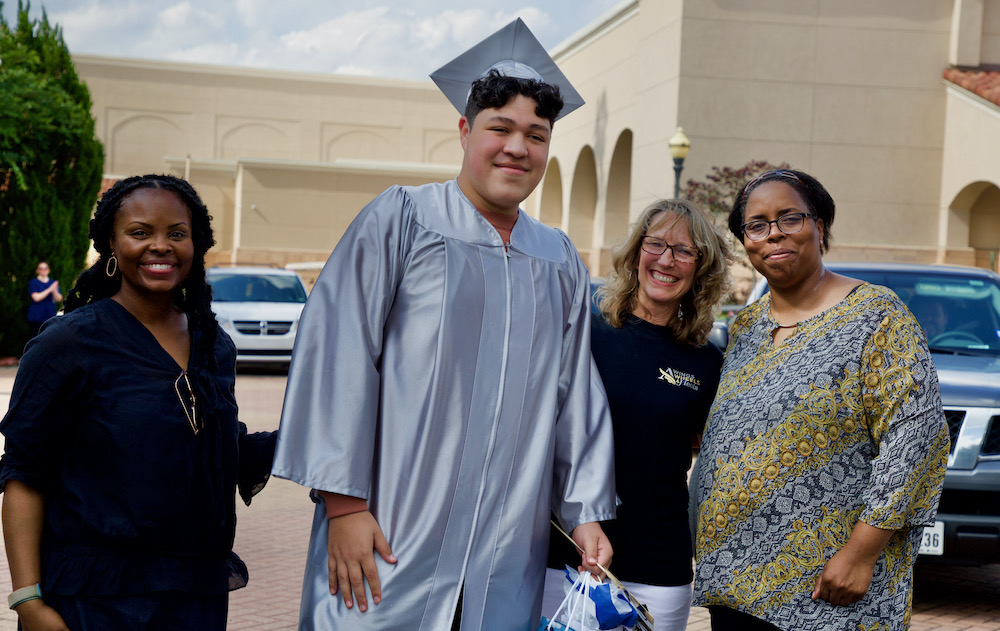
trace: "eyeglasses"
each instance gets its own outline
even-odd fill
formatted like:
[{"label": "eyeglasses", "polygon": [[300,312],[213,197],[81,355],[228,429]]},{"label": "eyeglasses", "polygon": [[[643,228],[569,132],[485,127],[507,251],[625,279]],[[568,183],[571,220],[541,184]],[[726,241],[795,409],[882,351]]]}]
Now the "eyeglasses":
[{"label": "eyeglasses", "polygon": [[752,241],[760,241],[768,238],[771,232],[771,224],[775,224],[780,232],[787,235],[793,234],[799,232],[803,227],[806,218],[813,217],[808,213],[790,213],[773,220],[768,221],[762,220],[756,220],[745,223],[741,225],[742,232]]},{"label": "eyeglasses", "polygon": [[197,416],[197,401],[186,372],[184,370],[174,383],[175,392],[191,428],[195,435],[199,433],[202,427]]},{"label": "eyeglasses", "polygon": [[653,255],[660,256],[667,250],[671,250],[672,257],[675,261],[685,263],[693,263],[700,257],[701,253],[698,249],[690,246],[682,245],[671,245],[660,239],[652,236],[644,235],[640,240],[642,250]]}]

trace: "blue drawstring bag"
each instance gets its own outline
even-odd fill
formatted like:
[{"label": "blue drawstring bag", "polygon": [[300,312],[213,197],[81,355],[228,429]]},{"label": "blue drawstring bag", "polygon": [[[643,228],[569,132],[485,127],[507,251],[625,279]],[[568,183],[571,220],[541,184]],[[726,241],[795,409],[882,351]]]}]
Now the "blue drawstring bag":
[{"label": "blue drawstring bag", "polygon": [[578,573],[567,566],[565,573],[567,582],[565,586],[566,596],[550,620],[543,616],[537,631],[631,631],[635,627],[639,615],[625,593],[617,587],[607,582],[600,582],[589,572]]}]

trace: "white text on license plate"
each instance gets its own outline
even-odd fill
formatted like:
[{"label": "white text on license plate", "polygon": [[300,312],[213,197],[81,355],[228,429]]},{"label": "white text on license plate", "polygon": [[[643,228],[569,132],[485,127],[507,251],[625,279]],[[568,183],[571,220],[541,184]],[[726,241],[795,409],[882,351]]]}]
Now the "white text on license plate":
[{"label": "white text on license plate", "polygon": [[919,554],[939,556],[943,554],[944,548],[944,522],[936,521],[932,526],[924,528],[919,550]]}]

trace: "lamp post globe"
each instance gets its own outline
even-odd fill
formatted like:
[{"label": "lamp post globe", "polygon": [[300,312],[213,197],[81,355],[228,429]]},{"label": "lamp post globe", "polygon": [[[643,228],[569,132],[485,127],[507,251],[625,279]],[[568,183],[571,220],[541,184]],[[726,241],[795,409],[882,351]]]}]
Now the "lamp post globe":
[{"label": "lamp post globe", "polygon": [[679,126],[674,134],[669,140],[668,145],[673,159],[675,175],[675,179],[674,198],[680,198],[680,180],[684,162],[690,150],[690,141],[684,132],[682,127]]}]

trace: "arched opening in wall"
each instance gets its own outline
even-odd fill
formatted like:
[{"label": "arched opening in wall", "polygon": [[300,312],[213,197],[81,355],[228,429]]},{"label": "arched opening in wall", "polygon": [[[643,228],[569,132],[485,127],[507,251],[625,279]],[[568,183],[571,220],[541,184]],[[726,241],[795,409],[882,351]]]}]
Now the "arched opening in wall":
[{"label": "arched opening in wall", "polygon": [[554,158],[549,161],[542,186],[539,220],[550,226],[560,227],[562,215],[562,189],[561,172],[558,160]]},{"label": "arched opening in wall", "polygon": [[460,165],[463,161],[463,150],[456,133],[449,133],[444,135],[435,141],[435,136],[428,132],[426,141],[430,146],[427,155],[427,161],[433,163]]},{"label": "arched opening in wall", "polygon": [[581,151],[575,168],[570,195],[568,226],[568,235],[581,253],[589,251],[593,246],[593,229],[597,198],[597,181],[596,164],[593,151],[589,146],[585,146]]},{"label": "arched opening in wall", "polygon": [[325,161],[334,161],[339,158],[370,159],[368,160],[391,159],[395,154],[392,145],[388,139],[377,133],[365,130],[343,133],[329,141],[326,145],[324,152]]},{"label": "arched opening in wall", "polygon": [[296,158],[291,138],[287,129],[280,129],[273,125],[261,123],[241,123],[224,132],[219,139],[219,153],[222,160],[235,160],[245,157],[264,157],[272,159],[292,159]]},{"label": "arched opening in wall", "polygon": [[609,172],[605,211],[605,218],[602,247],[609,248],[614,246],[623,236],[627,232],[629,221],[630,189],[631,181],[631,161],[633,133],[629,130],[625,130],[620,135],[613,152]]},{"label": "arched opening in wall", "polygon": [[143,173],[162,172],[165,167],[164,156],[182,156],[191,150],[186,143],[182,124],[159,116],[139,115],[124,120],[112,129],[110,146],[107,150],[106,171],[125,176]]},{"label": "arched opening in wall", "polygon": [[1000,189],[996,184],[985,182],[978,182],[966,187],[956,198],[952,208],[956,209],[957,205],[966,206],[968,210],[969,246],[974,250],[976,266],[996,270],[1000,264]]}]

